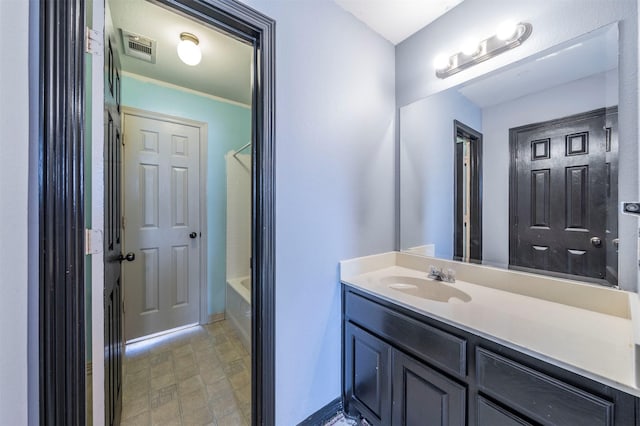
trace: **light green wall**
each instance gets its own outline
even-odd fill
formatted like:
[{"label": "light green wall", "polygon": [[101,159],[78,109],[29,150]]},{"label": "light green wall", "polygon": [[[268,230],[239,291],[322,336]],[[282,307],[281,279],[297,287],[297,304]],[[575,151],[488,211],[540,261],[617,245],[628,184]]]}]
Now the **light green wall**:
[{"label": "light green wall", "polygon": [[251,139],[251,112],[250,108],[237,105],[158,84],[129,75],[124,75],[122,81],[122,105],[145,110],[208,123],[207,199],[208,255],[208,302],[210,315],[224,312],[226,276],[226,168],[224,156],[227,152],[241,147]]}]

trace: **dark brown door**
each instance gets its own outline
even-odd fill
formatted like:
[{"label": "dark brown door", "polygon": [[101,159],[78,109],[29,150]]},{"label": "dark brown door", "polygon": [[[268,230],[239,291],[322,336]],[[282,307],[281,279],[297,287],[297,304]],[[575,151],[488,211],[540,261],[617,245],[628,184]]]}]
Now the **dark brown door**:
[{"label": "dark brown door", "polygon": [[[510,267],[541,270],[602,280],[607,278],[607,242],[613,239],[607,234],[607,206],[610,202],[611,193],[617,191],[611,184],[612,167],[607,161],[608,137],[614,131],[606,128],[616,121],[617,109],[601,109],[556,120],[524,126],[510,130],[511,150],[510,216]],[[608,228],[617,231],[617,224]],[[609,216],[610,221],[616,218]]]},{"label": "dark brown door", "polygon": [[123,259],[121,251],[121,125],[120,110],[120,69],[115,48],[115,39],[108,37],[105,41],[105,124],[104,151],[104,185],[105,190],[104,211],[104,241],[105,245],[104,270],[104,353],[105,363],[104,367],[105,393],[105,424],[110,426],[119,424],[121,408],[123,338],[122,327],[121,263]]}]

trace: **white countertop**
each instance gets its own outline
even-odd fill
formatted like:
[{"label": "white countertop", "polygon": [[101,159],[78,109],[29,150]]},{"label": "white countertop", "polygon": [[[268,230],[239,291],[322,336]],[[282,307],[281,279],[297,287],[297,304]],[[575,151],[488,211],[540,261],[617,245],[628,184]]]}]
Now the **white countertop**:
[{"label": "white countertop", "polygon": [[[404,307],[483,337],[636,396],[640,396],[636,378],[636,342],[633,319],[637,302],[637,294],[577,282],[456,262],[433,259],[402,253],[394,252],[341,262],[341,282]],[[440,302],[410,295],[392,288],[381,282],[381,278],[395,276],[425,278],[429,265],[450,267],[455,270],[458,278],[454,284],[433,283],[437,285],[452,286],[468,294],[472,300],[465,302],[454,298],[447,302]],[[535,291],[523,286],[536,285]]]}]

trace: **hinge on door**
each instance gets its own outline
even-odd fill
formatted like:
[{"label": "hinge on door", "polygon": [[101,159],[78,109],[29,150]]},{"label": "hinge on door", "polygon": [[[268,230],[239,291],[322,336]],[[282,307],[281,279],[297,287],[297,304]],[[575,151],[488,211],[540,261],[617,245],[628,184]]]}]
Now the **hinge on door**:
[{"label": "hinge on door", "polygon": [[101,230],[97,229],[85,229],[85,255],[93,254],[97,254],[102,252],[103,248],[103,235]]},{"label": "hinge on door", "polygon": [[101,56],[103,51],[103,36],[102,32],[86,27],[85,36],[85,52],[97,56]]},{"label": "hinge on door", "polygon": [[121,226],[124,231],[125,227],[125,218],[123,215],[121,218],[121,225],[123,226]]}]

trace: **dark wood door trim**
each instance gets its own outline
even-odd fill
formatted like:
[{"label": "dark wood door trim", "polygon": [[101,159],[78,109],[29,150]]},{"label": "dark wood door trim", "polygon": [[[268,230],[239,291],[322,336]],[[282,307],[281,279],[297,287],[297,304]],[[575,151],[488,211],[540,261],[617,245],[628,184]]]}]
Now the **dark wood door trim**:
[{"label": "dark wood door trim", "polygon": [[[39,47],[40,96],[39,113],[39,282],[40,420],[41,424],[85,424],[84,259],[84,123],[85,117],[84,94],[84,48],[85,0],[52,1],[40,0]],[[275,421],[275,21],[234,0],[154,0],[176,11],[222,29],[236,37],[251,43],[256,47],[256,65],[253,116],[253,238],[252,252],[253,304],[252,350],[253,366],[252,399],[253,425],[272,425]]]},{"label": "dark wood door trim", "polygon": [[85,5],[83,0],[52,1],[41,0],[39,4],[39,92],[38,131],[39,161],[38,179],[39,195],[39,352],[40,356],[39,373],[40,425],[85,425],[85,389],[84,260],[84,118],[84,49]]},{"label": "dark wood door trim", "polygon": [[252,164],[254,172],[252,179],[252,343],[252,423],[256,425],[275,425],[275,21],[240,2],[233,0],[150,0],[176,12],[223,30],[230,35],[253,45],[255,73],[252,109]]},{"label": "dark wood door trim", "polygon": [[[457,137],[466,137],[473,141],[470,169],[471,175],[470,204],[471,205],[470,214],[471,238],[472,244],[470,248],[470,262],[478,263],[482,263],[482,201],[483,135],[474,129],[457,120],[454,120],[453,137],[454,147],[457,147]],[[462,237],[463,233],[461,217],[462,217],[462,195],[458,188],[461,184],[459,176],[462,172],[458,166],[457,148],[454,153],[454,259],[461,259],[462,255]]]}]

